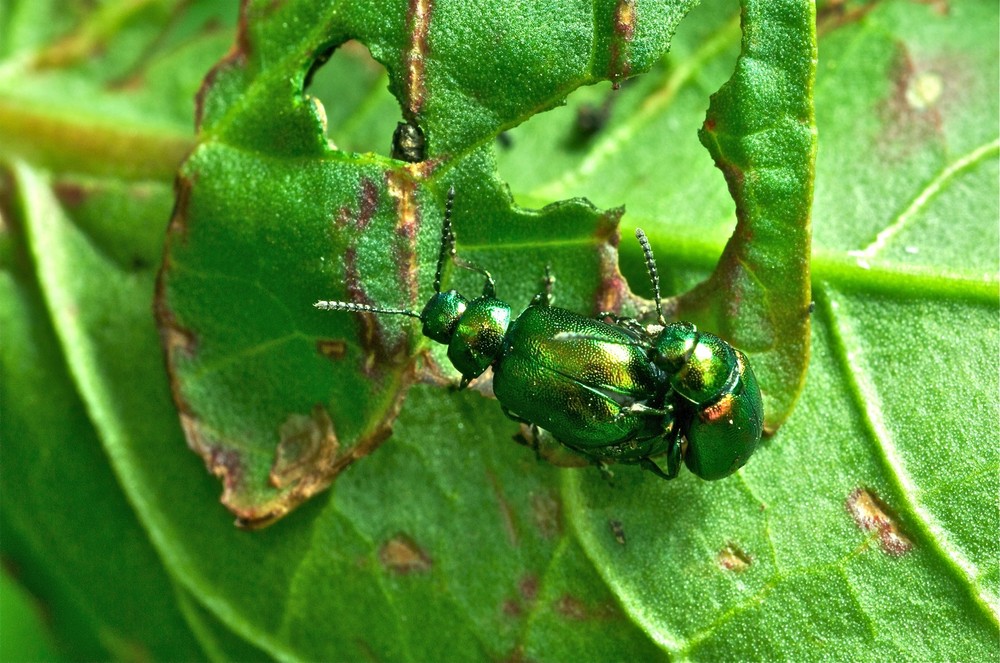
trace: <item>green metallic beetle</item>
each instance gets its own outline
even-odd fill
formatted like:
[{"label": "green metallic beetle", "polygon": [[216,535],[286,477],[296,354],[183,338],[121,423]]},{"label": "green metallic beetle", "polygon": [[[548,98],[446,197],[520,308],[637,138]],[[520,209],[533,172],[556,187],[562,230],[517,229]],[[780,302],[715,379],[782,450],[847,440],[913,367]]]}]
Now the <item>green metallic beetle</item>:
[{"label": "green metallic beetle", "polygon": [[[382,308],[342,301],[318,301],[316,309],[403,315],[420,319],[424,336],[448,346],[448,358],[462,376],[461,388],[492,366],[494,393],[507,417],[547,431],[561,444],[600,466],[613,462],[637,464],[668,480],[676,477],[682,462],[701,479],[712,480],[728,476],[744,465],[759,443],[763,422],[763,406],[758,384],[744,354],[717,336],[699,331],[689,322],[666,323],[662,313],[658,276],[651,248],[642,230],[636,230],[653,284],[658,322],[649,325],[603,312],[596,320],[551,305],[551,282],[516,319],[511,320],[511,307],[495,296],[495,281],[488,271],[457,258],[451,223],[454,188],[448,194],[433,295],[422,311]],[[448,256],[456,266],[482,274],[486,281],[481,295],[470,301],[455,290],[440,291],[442,274]],[[666,471],[652,459],[665,456]]]}]

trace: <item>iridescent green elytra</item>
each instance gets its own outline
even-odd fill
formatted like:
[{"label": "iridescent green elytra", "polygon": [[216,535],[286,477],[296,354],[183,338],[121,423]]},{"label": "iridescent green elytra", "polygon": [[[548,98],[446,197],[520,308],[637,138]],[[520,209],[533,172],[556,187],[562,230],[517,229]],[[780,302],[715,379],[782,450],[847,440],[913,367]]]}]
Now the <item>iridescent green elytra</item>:
[{"label": "iridescent green elytra", "polygon": [[[658,276],[648,239],[637,229],[654,289],[658,323],[644,325],[635,320],[602,313],[597,320],[551,306],[548,287],[512,322],[510,306],[495,297],[495,283],[489,272],[457,258],[451,224],[454,189],[449,190],[433,295],[421,312],[402,309],[385,309],[343,301],[318,301],[318,309],[404,315],[422,320],[424,336],[448,346],[448,358],[462,376],[462,388],[492,366],[494,392],[505,415],[549,432],[561,444],[600,465],[611,462],[637,464],[668,480],[677,476],[681,461],[697,476],[709,480],[724,478],[744,465],[759,443],[763,422],[763,406],[759,387],[745,355],[717,336],[700,332],[689,322],[666,323],[662,313]],[[486,278],[482,295],[470,301],[455,290],[440,291],[442,272],[449,256],[456,266],[476,271]],[[665,471],[653,458],[665,458]]]}]

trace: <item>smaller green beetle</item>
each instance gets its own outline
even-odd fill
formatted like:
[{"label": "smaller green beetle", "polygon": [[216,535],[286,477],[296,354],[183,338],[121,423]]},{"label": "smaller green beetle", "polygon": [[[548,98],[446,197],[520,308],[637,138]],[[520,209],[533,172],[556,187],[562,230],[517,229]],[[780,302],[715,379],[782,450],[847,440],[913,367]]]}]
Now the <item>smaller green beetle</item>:
[{"label": "smaller green beetle", "polygon": [[[511,320],[511,307],[495,296],[495,281],[488,271],[457,258],[451,223],[454,188],[448,194],[433,294],[421,312],[404,309],[389,309],[341,301],[318,301],[314,307],[324,310],[403,315],[420,319],[424,336],[448,346],[448,358],[462,376],[461,388],[492,367],[493,390],[506,416],[545,430],[566,447],[601,466],[610,462],[637,464],[665,479],[676,478],[682,461],[695,475],[708,480],[724,478],[744,465],[760,440],[763,418],[762,400],[756,379],[744,355],[715,335],[699,332],[690,322],[665,323],[662,311],[658,276],[651,248],[642,230],[637,231],[654,289],[658,324],[643,325],[636,320],[602,312],[596,320],[550,305],[552,281],[515,320]],[[442,272],[449,256],[455,265],[484,275],[483,295],[470,300],[454,290],[441,291]],[[665,456],[666,471],[653,460]]]},{"label": "smaller green beetle", "polygon": [[674,394],[672,401],[674,412],[687,443],[683,454],[685,465],[696,475],[707,480],[724,478],[743,466],[756,449],[763,429],[763,403],[758,383],[745,355],[715,335],[698,331],[692,323],[677,322],[665,326],[652,343],[651,361],[669,374]]}]

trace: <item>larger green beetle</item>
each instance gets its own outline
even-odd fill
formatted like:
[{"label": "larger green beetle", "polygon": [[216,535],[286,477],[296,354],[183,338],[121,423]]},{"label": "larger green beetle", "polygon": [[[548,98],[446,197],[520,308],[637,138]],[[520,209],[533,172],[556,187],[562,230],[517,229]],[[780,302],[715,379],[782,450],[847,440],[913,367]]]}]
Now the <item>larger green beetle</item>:
[{"label": "larger green beetle", "polygon": [[[636,233],[644,252],[654,289],[658,322],[650,325],[604,313],[595,320],[551,305],[548,287],[512,322],[510,306],[496,297],[494,280],[489,272],[457,258],[451,223],[454,188],[448,194],[433,295],[421,312],[382,308],[342,301],[318,301],[318,309],[411,316],[422,321],[424,336],[448,346],[448,358],[462,376],[462,388],[492,366],[494,392],[505,414],[515,420],[542,428],[567,447],[599,465],[611,462],[637,464],[668,480],[677,476],[681,462],[700,478],[711,480],[727,477],[745,464],[756,448],[762,432],[763,408],[759,387],[745,355],[717,336],[699,331],[690,322],[665,323],[662,312],[657,271],[649,243],[640,229]],[[482,294],[471,301],[455,290],[441,291],[442,271],[449,256],[455,265],[481,273],[486,280]],[[665,458],[665,471],[653,458]]]}]

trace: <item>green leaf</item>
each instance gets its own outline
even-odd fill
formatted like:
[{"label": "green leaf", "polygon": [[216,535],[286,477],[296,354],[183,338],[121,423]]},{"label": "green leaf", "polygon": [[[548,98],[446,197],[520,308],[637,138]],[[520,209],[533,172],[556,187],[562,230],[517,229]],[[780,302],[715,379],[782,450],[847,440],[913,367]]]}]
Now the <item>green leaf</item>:
[{"label": "green leaf", "polygon": [[[490,143],[500,130],[555,104],[579,86],[648,69],[662,53],[689,2],[623,3],[613,14],[580,7],[550,7],[564,18],[560,25],[537,19],[538,6],[509,6],[493,11],[493,49],[468,49],[480,31],[469,23],[479,12],[436,6],[432,16],[397,2],[390,25],[375,20],[386,13],[383,4],[346,4],[317,24],[315,3],[301,0],[264,12],[264,3],[248,3],[237,49],[214,69],[200,94],[202,142],[182,168],[157,307],[187,439],[225,483],[223,501],[246,527],[266,526],[326,486],[349,464],[373,451],[387,436],[408,388],[417,379],[435,379],[441,367],[415,367],[413,330],[398,319],[365,316],[357,333],[352,317],[324,315],[308,306],[318,299],[343,299],[419,311],[428,295],[438,252],[444,190],[456,187],[456,227],[465,253],[503,277],[500,290],[528,300],[548,264],[560,280],[559,301],[581,310],[617,310],[629,295],[617,272],[609,240],[620,212],[599,213],[583,200],[556,203],[539,212],[515,207],[495,174]],[[405,116],[422,124],[428,143],[427,160],[413,166],[375,155],[334,151],[326,144],[322,106],[301,91],[318,55],[339,47],[350,38],[360,39],[387,68],[390,88],[403,103]]]},{"label": "green leaf", "polygon": [[60,660],[56,655],[48,633],[45,630],[37,605],[33,604],[32,599],[5,570],[0,578],[0,608],[6,617],[0,625],[0,633],[3,637],[0,655],[5,660]]},{"label": "green leaf", "polygon": [[[29,174],[15,183],[17,195],[6,182],[0,193],[0,206],[4,219],[15,220],[0,237],[0,326],[4,331],[0,349],[0,383],[4,414],[0,421],[0,447],[3,554],[17,572],[17,579],[46,599],[45,612],[52,619],[58,641],[70,661],[85,658],[131,660],[200,658],[201,650],[173,602],[173,584],[120,488],[84,403],[66,369],[64,354],[54,333],[45,295],[35,279],[39,265],[27,256],[24,222],[34,215],[61,215],[51,191]],[[153,194],[155,210],[165,205],[169,191],[164,186],[158,193],[139,188],[139,195]],[[84,191],[62,189],[69,201]],[[99,199],[110,192],[89,190],[87,194]],[[110,194],[120,203],[119,190]],[[26,660],[14,654],[6,660]],[[83,267],[70,261],[66,268]]]},{"label": "green leaf", "polygon": [[[553,468],[510,440],[517,431],[491,400],[422,383],[409,390],[388,442],[341,475],[332,488],[267,530],[238,531],[217,501],[218,484],[187,449],[172,401],[151,309],[176,153],[162,149],[171,121],[182,135],[193,82],[179,83],[198,63],[205,71],[233,39],[224,32],[158,39],[157,11],[170,8],[174,28],[211,24],[201,3],[107,3],[107,20],[55,11],[59,3],[0,3],[0,99],[37,125],[0,120],[4,186],[20,204],[4,203],[3,277],[36,284],[20,299],[3,294],[3,346],[4,404],[3,555],[79,581],[63,552],[12,547],[7,523],[20,520],[69,540],[94,541],[94,522],[138,517],[140,537],[157,551],[130,560],[168,583],[153,613],[179,613],[209,658],[354,659],[587,658],[984,659],[995,654],[1000,573],[998,489],[998,284],[997,7],[988,3],[886,3],[833,3],[820,9],[816,107],[821,142],[815,176],[812,359],[804,390],[788,421],[735,478],[708,484],[686,475],[669,484],[624,466],[609,486],[594,470]],[[419,306],[423,301],[394,276],[384,246],[413,247],[419,286],[429,282],[445,188],[456,183],[459,252],[494,270],[504,300],[526,303],[551,261],[560,305],[586,312],[596,306],[602,266],[614,261],[601,249],[612,220],[578,204],[537,215],[511,212],[502,181],[525,207],[584,195],[603,208],[629,207],[621,222],[649,231],[669,293],[684,293],[714,271],[735,222],[733,197],[697,135],[710,96],[731,76],[741,46],[733,14],[707,3],[678,25],[669,57],[620,91],[600,132],[581,137],[574,114],[581,103],[603,104],[608,84],[576,90],[564,108],[534,116],[510,132],[511,147],[491,144],[497,129],[517,124],[516,103],[547,104],[536,69],[442,71],[471,89],[526,71],[524,99],[467,98],[468,116],[425,118],[431,154],[450,154],[462,164],[429,184],[415,174],[413,196],[427,220],[412,242],[389,243],[398,218],[383,179],[376,179],[379,208],[366,233],[324,234],[307,223],[335,224],[340,205],[360,201],[333,195],[363,176],[331,181],[329,157],[290,157],[324,150],[312,105],[291,106],[280,116],[249,112],[228,120],[218,97],[203,96],[203,142],[186,167],[189,209],[233,203],[191,231],[189,244],[172,234],[171,258],[217,256],[242,279],[195,271],[174,283],[218,289],[197,317],[244,345],[215,350],[245,386],[214,397],[230,421],[248,385],[274,401],[285,384],[291,401],[313,376],[250,352],[253,334],[286,325],[314,338],[358,339],[358,321],[334,314],[312,318],[312,300],[347,296],[337,251],[358,243],[357,280],[377,302]],[[351,11],[322,22],[269,3],[244,18],[276,51],[253,50],[247,66],[274,68],[256,95],[285,90],[273,103],[284,104],[303,83],[280,76],[317,56],[309,41]],[[338,144],[388,151],[388,134],[367,134],[372,115],[390,131],[398,117],[390,98],[336,92],[323,103],[343,123],[329,128]],[[20,394],[38,394],[38,381],[80,399],[42,446],[9,422],[32,420]],[[399,16],[356,28],[390,73],[385,80],[366,65],[341,84],[370,89],[406,69],[391,57],[407,27]],[[74,63],[32,70],[26,58],[93,19],[102,48],[83,52]],[[103,84],[147,52],[149,66],[173,54],[176,86],[149,85],[148,98]],[[7,336],[37,317],[55,331],[45,357],[62,378],[38,376]],[[87,500],[79,500],[80,481],[48,481],[48,492],[10,500],[56,462],[97,472],[103,459],[86,440],[102,445],[108,465]],[[463,26],[494,41],[470,52],[532,59],[512,45],[521,28],[479,17]],[[322,376],[354,400],[359,390],[384,388],[399,367],[380,361],[368,383],[357,376],[362,346],[347,345],[348,383]],[[100,565],[106,544],[77,549],[92,567],[94,585],[140,601],[139,584]],[[405,324],[380,318],[375,341],[407,355],[418,339]],[[358,153],[337,161],[370,176],[418,169]],[[136,142],[123,154],[93,118],[100,107]],[[646,282],[640,251],[624,241],[621,268],[635,285]],[[84,615],[104,614],[101,593],[86,593],[69,607]],[[234,70],[216,72],[215,89],[243,90],[248,83]],[[361,424],[330,416],[344,444],[360,436]],[[52,116],[68,121],[66,133],[24,133]],[[575,32],[543,28],[557,42],[571,43]],[[238,224],[241,216],[272,215],[270,224]],[[276,146],[274,125],[300,137]],[[48,101],[30,106],[17,91],[23,87]],[[477,288],[476,279],[448,274],[464,291]],[[279,429],[247,421],[248,436]],[[8,240],[20,227],[32,250]],[[329,67],[357,54],[335,51]],[[555,77],[573,66],[555,58]],[[32,586],[47,601],[59,592]]]}]

